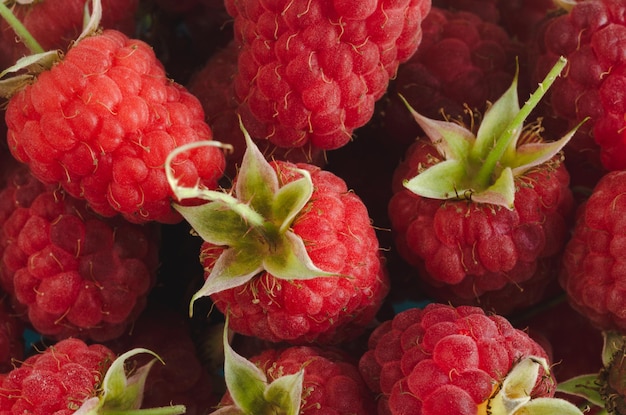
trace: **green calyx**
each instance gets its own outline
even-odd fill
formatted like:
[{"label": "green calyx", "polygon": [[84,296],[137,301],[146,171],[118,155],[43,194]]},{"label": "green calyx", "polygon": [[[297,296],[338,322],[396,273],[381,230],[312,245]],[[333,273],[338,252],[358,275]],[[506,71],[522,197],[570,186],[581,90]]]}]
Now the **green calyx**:
[{"label": "green calyx", "polygon": [[583,414],[575,405],[563,399],[546,397],[531,398],[530,394],[534,387],[541,369],[549,375],[549,366],[544,358],[531,356],[517,363],[508,374],[501,385],[496,389],[494,395],[480,406],[476,415],[579,415]]},{"label": "green calyx", "polygon": [[[155,362],[160,359],[155,353],[147,349],[135,348],[121,355],[114,361],[107,371],[102,383],[100,393],[84,402],[73,414],[75,415],[177,415],[186,413],[185,405],[174,405],[157,408],[149,408],[141,409],[146,379],[150,369]],[[127,359],[142,353],[147,353],[156,357],[152,361],[128,374],[125,366]]]},{"label": "green calyx", "polygon": [[566,65],[566,59],[561,57],[526,103],[520,109],[517,91],[517,74],[508,90],[492,105],[488,108],[476,133],[456,123],[429,119],[416,112],[405,102],[416,121],[424,131],[444,160],[426,168],[416,176],[404,182],[404,187],[421,196],[438,199],[466,199],[479,203],[490,203],[512,209],[515,195],[515,177],[522,174],[532,168],[548,161],[561,151],[574,134],[578,126],[556,142],[542,142],[538,140],[520,141],[525,120]]},{"label": "green calyx", "polygon": [[244,284],[264,270],[279,279],[298,280],[333,275],[316,267],[309,257],[303,240],[291,230],[292,222],[312,196],[313,186],[309,171],[294,169],[300,178],[283,185],[279,183],[278,174],[265,158],[242,126],[247,146],[232,194],[198,187],[191,188],[180,186],[170,167],[177,154],[204,145],[221,145],[216,142],[202,142],[180,147],[169,155],[166,164],[168,180],[176,197],[180,200],[191,198],[206,199],[208,203],[196,206],[185,206],[175,203],[174,207],[191,225],[199,236],[208,242],[225,248],[210,271],[203,287],[191,299],[190,314],[193,310],[193,303],[199,298]]},{"label": "green calyx", "polygon": [[224,366],[225,383],[233,401],[232,405],[224,406],[215,411],[211,415],[298,415],[300,411],[304,374],[304,368],[300,369],[297,373],[284,375],[270,382],[264,372],[254,364],[235,352],[229,344],[228,327],[228,321],[224,329],[223,341],[225,361]]},{"label": "green calyx", "polygon": [[597,373],[580,375],[558,384],[558,391],[585,399],[588,406],[602,408],[598,414],[619,415],[626,413],[626,338],[622,333],[611,331],[603,331],[604,344],[602,352],[602,358],[603,368]]}]

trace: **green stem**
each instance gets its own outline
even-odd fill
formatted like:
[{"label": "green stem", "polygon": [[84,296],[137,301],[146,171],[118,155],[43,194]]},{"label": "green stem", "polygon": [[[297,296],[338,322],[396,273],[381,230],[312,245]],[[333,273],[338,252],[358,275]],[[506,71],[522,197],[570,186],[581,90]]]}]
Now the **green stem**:
[{"label": "green stem", "polygon": [[0,1],[0,14],[5,20],[13,29],[17,35],[23,42],[33,54],[43,53],[45,51],[29,32],[19,19],[17,19],[10,9],[3,3],[5,2]]},{"label": "green stem", "polygon": [[176,415],[185,414],[187,408],[183,405],[176,405],[172,406],[154,408],[139,409],[131,410],[103,410],[101,415]]},{"label": "green stem", "polygon": [[567,63],[566,57],[561,56],[557,62],[549,72],[534,93],[530,97],[506,128],[503,134],[498,138],[494,147],[489,153],[485,161],[479,170],[476,176],[476,182],[482,186],[478,188],[487,188],[491,181],[493,173],[497,165],[512,141],[523,127],[523,123],[533,110],[559,75]]}]

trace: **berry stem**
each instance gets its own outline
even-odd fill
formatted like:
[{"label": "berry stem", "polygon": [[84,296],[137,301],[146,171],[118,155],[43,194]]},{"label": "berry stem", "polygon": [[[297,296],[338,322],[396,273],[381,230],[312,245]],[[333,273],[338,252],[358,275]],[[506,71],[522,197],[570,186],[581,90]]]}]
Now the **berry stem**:
[{"label": "berry stem", "polygon": [[100,413],[103,415],[175,415],[184,414],[186,411],[186,407],[183,405],[174,405],[170,406],[155,408],[138,409],[132,410],[127,409],[121,410],[105,410]]},{"label": "berry stem", "polygon": [[566,57],[561,56],[557,62],[552,68],[538,87],[531,95],[524,105],[509,124],[502,135],[497,139],[494,147],[490,152],[476,175],[476,181],[479,185],[478,188],[487,188],[491,183],[492,178],[498,164],[511,142],[517,135],[522,127],[525,120],[536,106],[556,79],[560,74],[567,63]]},{"label": "berry stem", "polygon": [[18,36],[24,43],[33,54],[43,53],[45,51],[41,46],[29,32],[26,28],[22,23],[2,1],[0,1],[0,14],[5,20],[12,28]]}]

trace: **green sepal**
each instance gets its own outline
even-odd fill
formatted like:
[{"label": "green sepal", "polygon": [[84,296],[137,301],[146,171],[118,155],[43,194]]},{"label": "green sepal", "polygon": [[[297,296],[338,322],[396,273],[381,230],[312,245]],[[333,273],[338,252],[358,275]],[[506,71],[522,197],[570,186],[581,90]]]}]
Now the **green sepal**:
[{"label": "green sepal", "polygon": [[536,398],[531,400],[511,415],[583,415],[583,413],[577,406],[566,400],[558,398],[547,398]]},{"label": "green sepal", "polygon": [[92,0],[92,9],[90,13],[89,6],[89,1],[85,2],[84,8],[83,19],[83,26],[82,31],[78,38],[74,42],[78,42],[86,37],[93,35],[100,27],[102,16],[102,7],[101,0]]},{"label": "green sepal", "polygon": [[[518,74],[516,73],[510,86],[501,97],[498,98],[486,111],[476,134],[476,142],[472,148],[471,155],[472,160],[476,162],[480,162],[484,161],[495,146],[497,141],[501,140],[512,122],[520,111],[519,100],[517,91],[518,79]],[[507,132],[512,135],[505,153],[510,157],[515,155],[516,148],[522,125],[521,124]]]},{"label": "green sepal", "polygon": [[302,239],[293,232],[285,232],[279,242],[276,246],[274,251],[263,259],[263,269],[275,276],[280,276],[281,279],[290,280],[304,280],[327,276],[335,276],[336,274],[323,271],[317,267],[309,257]]},{"label": "green sepal", "polygon": [[[160,357],[150,350],[143,348],[135,348],[117,357],[108,369],[103,379],[100,394],[87,400],[73,415],[115,415],[119,414],[134,415],[175,415],[184,414],[186,410],[183,405],[179,405],[157,408],[150,408],[140,409],[142,404],[145,384],[150,368]],[[142,353],[152,354],[156,358],[137,369],[129,376],[125,366],[128,359]]]},{"label": "green sepal", "polygon": [[224,250],[211,269],[209,276],[205,280],[203,285],[192,297],[190,303],[190,316],[193,315],[193,307],[196,300],[218,292],[233,288],[244,284],[250,280],[257,274],[263,270],[263,252],[257,251],[257,246],[252,245],[246,247],[228,248]]},{"label": "green sepal", "polygon": [[577,376],[561,382],[557,386],[557,391],[567,394],[577,396],[586,399],[589,403],[602,408],[606,405],[600,391],[600,380],[598,374],[588,374]]},{"label": "green sepal", "polygon": [[439,199],[464,198],[467,192],[471,190],[470,185],[467,181],[467,172],[465,164],[461,160],[452,159],[442,161],[428,168],[419,174],[404,182],[404,186],[411,191],[424,197]]},{"label": "green sepal", "polygon": [[619,332],[615,331],[603,331],[602,336],[603,334],[602,362],[604,366],[608,368],[611,365],[614,358],[617,354],[622,352],[625,348],[626,344],[626,337]]},{"label": "green sepal", "polygon": [[217,201],[194,206],[185,206],[174,204],[174,208],[190,223],[194,224],[194,230],[203,240],[208,241],[216,245],[227,245],[229,246],[237,244],[250,229],[252,225],[241,214],[230,208],[232,206],[222,201]]},{"label": "green sepal", "polygon": [[308,184],[312,182],[309,171],[298,169],[298,171],[303,177],[292,182],[290,182],[281,187],[276,193],[271,213],[275,223],[279,224],[279,232],[283,233],[288,230],[296,216],[304,207],[311,197],[313,192],[313,187]]},{"label": "green sepal", "polygon": [[530,394],[534,387],[541,367],[547,375],[550,370],[546,360],[541,357],[531,356],[523,359],[514,366],[506,377],[495,395],[489,398],[488,410],[489,415],[583,415],[579,408],[567,401],[559,398],[532,398]]},{"label": "green sepal", "polygon": [[430,119],[420,114],[414,110],[402,95],[399,96],[405,104],[413,117],[436,148],[439,153],[448,160],[466,160],[475,141],[474,134],[466,128],[456,123]]},{"label": "green sepal", "polygon": [[513,158],[508,159],[506,153],[503,159],[503,164],[511,167],[513,172],[514,176],[520,175],[531,168],[547,162],[556,154],[563,149],[580,127],[589,120],[588,116],[557,141],[535,142],[521,144],[517,149]]},{"label": "green sepal", "polygon": [[296,373],[282,376],[269,383],[264,371],[234,351],[229,343],[228,328],[228,321],[226,321],[223,338],[224,348],[224,370],[225,382],[234,404],[217,410],[211,415],[268,415],[280,413],[286,415],[298,415],[300,410],[304,375],[304,367]]},{"label": "green sepal", "polygon": [[279,188],[278,178],[274,170],[254,143],[245,129],[243,131],[246,144],[246,148],[238,174],[235,189],[238,199],[242,202],[247,203],[264,218],[268,218],[272,211],[272,203],[275,195]]},{"label": "green sepal", "polygon": [[471,200],[478,203],[489,203],[502,206],[510,209],[514,209],[515,191],[515,187],[514,176],[511,168],[507,167],[502,171],[493,184],[486,189],[482,191],[470,194]]}]

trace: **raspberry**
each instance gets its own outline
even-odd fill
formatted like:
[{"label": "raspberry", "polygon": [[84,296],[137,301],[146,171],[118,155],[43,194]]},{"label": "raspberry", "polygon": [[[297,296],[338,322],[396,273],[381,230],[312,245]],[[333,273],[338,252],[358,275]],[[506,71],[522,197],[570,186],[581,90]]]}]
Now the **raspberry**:
[{"label": "raspberry", "polygon": [[[215,138],[221,142],[233,145],[234,151],[227,154],[227,166],[226,175],[232,178],[236,175],[236,170],[240,165],[246,147],[240,129],[239,118],[237,112],[238,107],[233,88],[233,79],[237,71],[237,62],[239,51],[239,45],[232,40],[227,46],[213,54],[204,66],[195,74],[187,85],[190,92],[200,100]],[[297,148],[279,148],[268,140],[257,140],[256,142],[268,159],[279,159],[295,163],[303,162],[320,166],[325,166],[325,154],[321,149],[314,147],[309,143]],[[244,123],[248,124],[255,121],[251,118],[245,118]]]},{"label": "raspberry", "polygon": [[129,223],[119,218],[104,219],[88,210],[84,202],[70,197],[61,191],[38,182],[24,165],[20,165],[14,171],[0,197],[4,202],[1,215],[0,248],[1,255],[0,278],[1,285],[12,297],[16,308],[27,318],[37,331],[47,336],[61,338],[76,336],[98,340],[110,339],[120,335],[144,307],[147,295],[154,283],[157,264],[157,235],[153,226],[141,226]]},{"label": "raspberry", "polygon": [[[237,332],[275,342],[283,340],[295,343],[319,342],[323,343],[336,342],[351,338],[361,333],[375,315],[388,290],[387,274],[378,249],[378,242],[364,205],[355,194],[349,192],[344,182],[333,174],[310,165],[275,161],[272,166],[278,173],[283,186],[297,178],[294,168],[305,169],[310,172],[314,188],[310,201],[295,219],[292,226],[293,232],[305,241],[310,259],[321,269],[339,275],[334,277],[323,277],[288,282],[267,272],[260,273],[243,286],[229,289],[212,294],[211,298],[217,308],[230,316],[231,328]],[[200,256],[207,277],[224,248],[204,241]]]},{"label": "raspberry", "polygon": [[[370,336],[367,350],[360,359],[359,366],[362,375],[373,392],[379,395],[379,414],[392,414],[411,413],[417,415],[459,414],[466,415],[479,413],[478,408],[489,401],[507,375],[517,363],[528,357],[547,358],[545,351],[525,333],[515,328],[503,317],[496,315],[487,315],[482,309],[468,306],[455,307],[432,302],[423,309],[409,309],[382,323]],[[524,391],[531,397],[548,397],[554,394],[554,379],[542,369],[530,385],[532,390]]]},{"label": "raspberry", "polygon": [[567,240],[568,223],[573,207],[573,199],[568,187],[569,177],[564,165],[557,159],[543,168],[533,169],[518,179],[514,211],[483,204],[469,204],[464,200],[443,201],[417,196],[401,185],[402,181],[412,177],[420,167],[430,165],[438,156],[431,143],[420,139],[407,150],[405,159],[397,168],[394,179],[394,194],[389,203],[389,215],[395,235],[395,243],[400,255],[420,271],[420,275],[427,284],[426,290],[437,299],[451,301],[455,304],[479,305],[506,314],[534,303],[540,299],[547,284],[552,279],[560,260],[561,252]]},{"label": "raspberry", "polygon": [[25,413],[69,415],[74,413],[81,405],[85,401],[96,394],[105,373],[115,356],[111,350],[100,344],[89,345],[78,339],[65,339],[48,348],[44,352],[29,357],[18,367],[6,374],[0,385],[0,409],[3,413],[16,415]]},{"label": "raspberry", "polygon": [[582,204],[577,215],[577,221],[565,250],[559,279],[573,307],[590,320],[595,326],[604,330],[626,330],[626,318],[623,313],[625,307],[622,285],[623,278],[621,252],[624,247],[625,235],[621,205],[623,204],[621,195],[626,188],[626,172],[616,171],[608,173],[599,181],[589,199]]},{"label": "raspberry", "polygon": [[[177,222],[182,219],[171,207],[171,190],[167,183],[164,167],[165,157],[175,148],[186,143],[212,139],[212,132],[204,120],[204,113],[198,100],[180,85],[167,79],[162,66],[149,46],[142,41],[130,39],[118,31],[106,30],[100,34],[84,38],[73,46],[61,61],[37,77],[35,81],[11,97],[6,112],[9,148],[17,159],[28,164],[37,178],[46,183],[59,183],[73,197],[85,199],[96,212],[104,216],[122,215],[131,222],[157,221],[167,223]],[[181,181],[190,185],[201,183],[210,188],[215,188],[224,168],[224,156],[218,147],[206,147],[188,153],[172,166]]]},{"label": "raspberry", "polygon": [[[300,147],[310,142],[313,146],[328,150],[341,147],[349,141],[354,130],[368,122],[374,112],[374,104],[386,91],[390,77],[395,76],[399,63],[405,61],[416,51],[421,39],[420,23],[430,8],[430,0],[415,0],[395,2],[369,1],[297,1],[268,3],[244,0],[229,0],[225,6],[234,18],[235,39],[241,46],[235,83],[235,91],[246,128],[254,138],[268,139],[278,147]],[[254,122],[246,122],[246,118],[252,118]]]},{"label": "raspberry", "polygon": [[[626,23],[623,18],[625,6],[622,2],[611,0],[587,0],[576,2],[569,12],[551,16],[537,31],[533,81],[541,77],[559,56],[565,56],[569,61],[568,68],[556,82],[551,90],[549,105],[544,106],[545,116],[561,119],[570,127],[590,117],[573,139],[569,149],[571,153],[581,153],[586,161],[597,170],[618,170],[626,167],[626,159],[623,146],[626,108],[622,94],[625,77],[623,69],[626,58],[619,52],[626,47]],[[578,168],[578,164],[572,164],[572,170]]]}]

